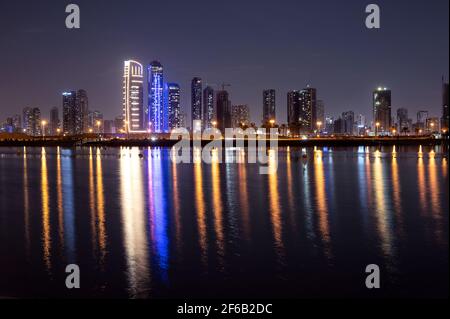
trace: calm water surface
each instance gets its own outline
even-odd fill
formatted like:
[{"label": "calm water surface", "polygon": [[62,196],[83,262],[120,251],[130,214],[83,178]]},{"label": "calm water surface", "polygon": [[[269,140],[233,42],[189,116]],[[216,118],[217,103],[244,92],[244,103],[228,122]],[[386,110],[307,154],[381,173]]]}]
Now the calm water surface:
[{"label": "calm water surface", "polygon": [[[448,297],[448,210],[449,206],[448,161],[443,149],[427,147],[373,148],[307,148],[308,159],[301,158],[301,148],[280,149],[277,174],[259,175],[259,164],[172,164],[168,148],[137,149],[114,149],[0,148],[0,297],[111,297],[130,298],[203,297],[308,297],[421,296]],[[376,292],[365,289],[365,266],[378,263],[382,272],[382,289]],[[79,264],[81,271],[81,289],[76,291],[65,289],[65,266],[72,263]]]}]

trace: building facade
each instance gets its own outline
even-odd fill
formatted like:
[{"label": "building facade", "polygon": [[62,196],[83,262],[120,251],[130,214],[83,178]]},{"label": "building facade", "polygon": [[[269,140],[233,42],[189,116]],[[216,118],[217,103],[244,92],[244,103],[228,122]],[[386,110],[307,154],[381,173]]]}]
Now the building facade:
[{"label": "building facade", "polygon": [[276,121],[276,91],[273,89],[268,89],[263,91],[263,120],[262,118],[263,125],[266,125],[272,120]]},{"label": "building facade", "polygon": [[53,107],[50,111],[50,119],[49,128],[50,134],[54,136],[59,134],[58,129],[60,129],[60,122],[59,115],[59,111],[58,107]]},{"label": "building facade", "polygon": [[123,108],[124,130],[131,133],[136,132],[144,132],[144,122],[148,122],[144,118],[145,112],[143,98],[144,98],[143,91],[143,66],[138,61],[129,60],[124,62],[123,92]]},{"label": "building facade", "polygon": [[236,105],[232,106],[232,115],[231,113],[232,121],[232,127],[235,128],[244,127],[248,127],[250,124],[250,113],[248,105]]},{"label": "building facade", "polygon": [[203,120],[202,111],[202,82],[201,78],[197,77],[192,78],[191,87],[191,120],[194,121],[201,121]]},{"label": "building facade", "polygon": [[229,98],[229,93],[225,90],[221,90],[217,92],[216,97],[217,126],[216,127],[225,135],[225,128],[232,128],[231,117],[231,102]]},{"label": "building facade", "polygon": [[168,129],[171,130],[176,128],[180,128],[180,115],[181,111],[180,104],[180,86],[175,83],[166,83],[164,92],[165,98],[164,98],[166,106],[165,107],[168,113]]},{"label": "building facade", "polygon": [[153,132],[160,133],[164,133],[168,132],[169,128],[169,118],[167,110],[165,109],[163,93],[164,87],[164,83],[163,68],[160,62],[154,61],[149,64],[148,70],[148,109],[149,113],[148,124],[148,129]]},{"label": "building facade", "polygon": [[215,101],[214,90],[212,87],[208,86],[203,90],[203,126],[205,129],[214,127],[213,126],[213,122],[214,122],[216,118]]},{"label": "building facade", "polygon": [[391,128],[391,91],[386,88],[380,87],[373,92],[373,124],[378,134],[383,133],[389,133]]}]

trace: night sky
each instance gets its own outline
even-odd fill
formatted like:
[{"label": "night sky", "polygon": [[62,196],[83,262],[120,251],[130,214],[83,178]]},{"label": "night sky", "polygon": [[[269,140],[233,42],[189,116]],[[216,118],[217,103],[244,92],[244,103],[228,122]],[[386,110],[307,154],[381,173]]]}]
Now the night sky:
[{"label": "night sky", "polygon": [[[83,88],[88,91],[91,109],[101,110],[107,120],[121,114],[123,60],[134,59],[146,64],[156,59],[164,65],[165,81],[180,83],[182,91],[182,109],[190,115],[190,82],[193,76],[200,76],[205,82],[216,85],[224,82],[233,85],[229,88],[232,104],[250,104],[252,122],[260,123],[262,111],[262,90],[267,88],[277,89],[277,115],[281,123],[286,121],[286,94],[288,90],[304,88],[308,84],[317,88],[319,98],[325,100],[325,114],[335,116],[349,109],[365,115],[371,120],[371,91],[379,85],[392,89],[393,113],[400,107],[407,107],[413,120],[418,110],[425,109],[435,116],[441,116],[441,77],[448,79],[449,59],[449,0],[341,0],[294,0],[223,1],[153,0],[72,0],[0,1],[0,120],[22,111],[24,106],[41,107],[44,118],[48,118],[49,108],[62,105],[61,93],[66,90]],[[381,30],[370,30],[365,27],[365,6],[371,2],[381,6]],[[81,30],[69,30],[65,28],[65,6],[70,3],[79,4],[81,11]]]}]

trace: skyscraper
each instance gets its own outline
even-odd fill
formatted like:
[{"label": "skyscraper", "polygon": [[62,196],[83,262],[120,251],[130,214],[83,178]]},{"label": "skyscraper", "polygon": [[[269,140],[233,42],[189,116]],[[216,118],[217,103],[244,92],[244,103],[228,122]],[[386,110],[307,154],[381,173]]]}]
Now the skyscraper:
[{"label": "skyscraper", "polygon": [[32,108],[28,107],[26,107],[23,109],[22,116],[22,124],[23,132],[29,135],[32,135],[32,123],[33,115]]},{"label": "skyscraper", "polygon": [[205,129],[207,128],[211,128],[213,127],[212,123],[214,122],[216,116],[215,107],[215,103],[214,90],[212,87],[208,86],[203,90],[203,125]]},{"label": "skyscraper", "polygon": [[373,92],[373,124],[376,129],[377,133],[389,132],[391,127],[391,91],[386,88],[380,87]]},{"label": "skyscraper", "polygon": [[165,108],[168,113],[168,126],[169,130],[182,127],[180,125],[180,88],[178,84],[174,83],[166,83],[164,93]]},{"label": "skyscraper", "polygon": [[201,78],[197,77],[192,78],[191,89],[191,103],[192,121],[198,120],[202,121],[202,82]]},{"label": "skyscraper", "polygon": [[267,124],[272,120],[276,120],[276,91],[273,89],[268,89],[263,91],[263,124]]},{"label": "skyscraper", "polygon": [[299,119],[300,131],[303,133],[308,133],[316,129],[317,116],[316,113],[316,103],[317,89],[308,87],[300,91],[300,102]]},{"label": "skyscraper", "polygon": [[397,111],[397,128],[399,133],[401,133],[409,131],[410,127],[409,129],[408,112],[409,111],[405,108],[399,108]]},{"label": "skyscraper", "polygon": [[144,132],[144,122],[147,122],[144,118],[143,95],[143,66],[138,62],[130,60],[124,62],[123,96],[123,113],[125,129],[128,132]]},{"label": "skyscraper", "polygon": [[62,94],[63,98],[63,130],[64,134],[71,135],[75,135],[76,133],[75,119],[76,105],[76,92],[74,91],[69,91]]},{"label": "skyscraper", "polygon": [[298,91],[294,90],[287,93],[287,119],[290,132],[294,135],[298,135],[300,130],[299,117],[300,119],[300,91]]},{"label": "skyscraper", "polygon": [[41,118],[41,112],[39,108],[33,108],[32,110],[31,129],[31,135],[36,136],[40,136],[42,135]]},{"label": "skyscraper", "polygon": [[353,135],[354,133],[354,127],[355,121],[354,112],[352,111],[342,112],[342,132],[349,135]]},{"label": "skyscraper", "polygon": [[448,132],[449,128],[449,83],[445,83],[443,79],[442,88],[442,111],[441,126],[441,130],[444,131]]},{"label": "skyscraper", "polygon": [[160,62],[154,61],[149,64],[148,70],[148,101],[149,119],[148,119],[150,127],[149,128],[154,132],[159,133],[168,132],[169,126],[168,124],[169,120],[169,115],[167,111],[164,106],[164,102],[163,91],[164,87],[163,74],[163,68]]},{"label": "skyscraper", "polygon": [[250,122],[250,114],[248,105],[235,105],[233,106],[232,107],[232,112],[231,116],[232,120],[232,127],[234,128],[238,128],[242,126],[249,126]]},{"label": "skyscraper", "polygon": [[325,124],[325,106],[323,100],[317,100],[316,105],[316,123],[312,123],[317,126],[317,122],[320,122],[321,124],[321,128],[323,128]]},{"label": "skyscraper", "polygon": [[426,122],[429,116],[428,111],[427,111],[422,110],[417,112],[417,124],[418,124],[422,127],[420,128],[424,128],[426,124]]},{"label": "skyscraper", "polygon": [[76,130],[78,134],[85,133],[89,132],[88,131],[88,111],[89,113],[88,104],[88,98],[87,93],[85,90],[81,89],[77,91],[76,96],[76,111],[75,116]]},{"label": "skyscraper", "polygon": [[124,117],[122,116],[117,116],[116,118],[115,116],[114,122],[115,132],[118,133],[124,133],[125,131]]},{"label": "skyscraper", "polygon": [[57,131],[60,125],[59,115],[59,111],[58,107],[53,107],[50,111],[50,120],[49,127],[51,136],[52,135],[57,135],[58,131]]},{"label": "skyscraper", "polygon": [[229,99],[229,95],[227,91],[225,90],[221,90],[217,92],[216,99],[217,124],[217,128],[221,131],[222,134],[225,134],[225,128],[231,128],[231,102]]}]

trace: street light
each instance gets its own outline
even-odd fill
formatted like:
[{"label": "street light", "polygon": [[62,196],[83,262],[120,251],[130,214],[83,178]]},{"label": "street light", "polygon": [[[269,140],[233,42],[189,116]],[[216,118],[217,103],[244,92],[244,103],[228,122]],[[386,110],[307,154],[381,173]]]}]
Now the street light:
[{"label": "street light", "polygon": [[97,120],[96,122],[97,128],[97,133],[101,133],[100,132],[101,121]]},{"label": "street light", "polygon": [[376,136],[378,136],[380,124],[380,122],[376,122]]},{"label": "street light", "polygon": [[57,135],[60,135],[61,130],[62,129],[58,128],[55,130],[57,131]]},{"label": "street light", "polygon": [[273,119],[272,118],[269,122],[271,125],[273,127],[275,123],[275,120]]}]

